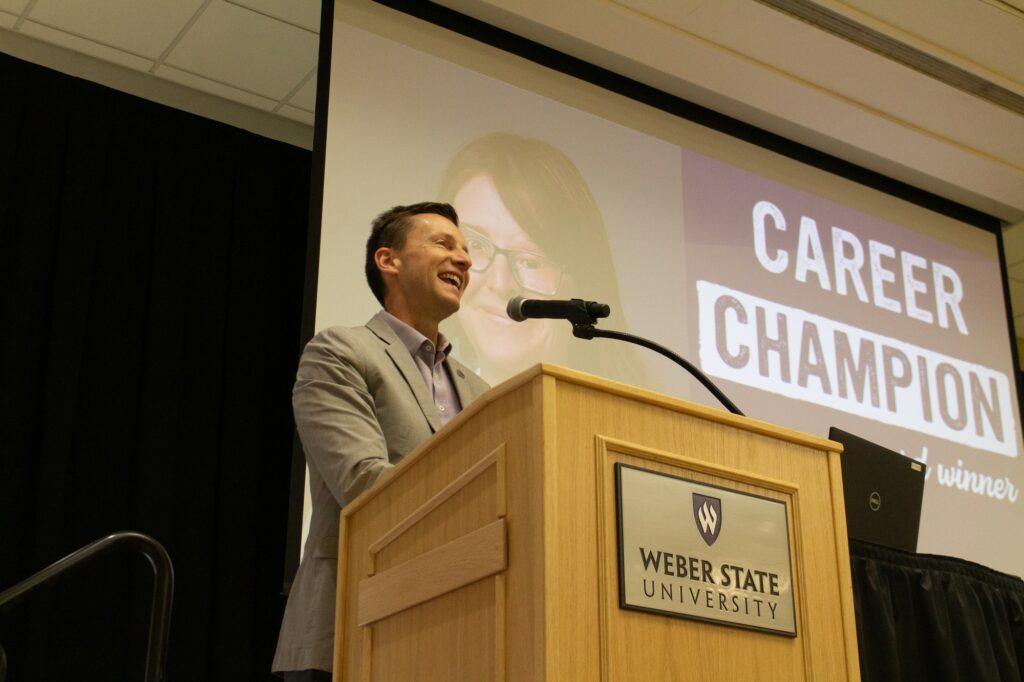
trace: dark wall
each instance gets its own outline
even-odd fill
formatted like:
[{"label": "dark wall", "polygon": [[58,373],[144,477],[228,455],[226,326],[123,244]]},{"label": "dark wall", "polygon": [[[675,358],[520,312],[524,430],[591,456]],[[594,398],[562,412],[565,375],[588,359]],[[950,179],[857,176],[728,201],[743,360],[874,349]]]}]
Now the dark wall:
[{"label": "dark wall", "polygon": [[[283,573],[293,426],[289,394],[299,351],[311,153],[1,55],[0,78],[5,90],[0,171],[0,590],[10,586],[90,541],[120,529],[149,533],[166,547],[174,564],[176,580],[168,671],[170,681],[267,679],[283,604]],[[138,680],[142,677],[151,583],[149,567],[139,554],[115,553],[0,615],[0,644],[7,650],[10,680]]]}]

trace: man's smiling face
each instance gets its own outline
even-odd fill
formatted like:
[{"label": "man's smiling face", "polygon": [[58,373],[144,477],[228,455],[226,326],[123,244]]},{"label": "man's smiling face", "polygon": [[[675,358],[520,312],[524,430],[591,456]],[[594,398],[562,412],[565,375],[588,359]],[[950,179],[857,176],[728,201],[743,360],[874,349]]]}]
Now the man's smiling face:
[{"label": "man's smiling face", "polygon": [[387,310],[420,331],[429,338],[435,337],[438,324],[459,309],[462,296],[469,281],[471,262],[462,233],[454,223],[439,214],[421,214],[411,217],[412,224],[405,236],[404,244],[398,249],[386,249],[381,271],[390,275],[386,303]]}]

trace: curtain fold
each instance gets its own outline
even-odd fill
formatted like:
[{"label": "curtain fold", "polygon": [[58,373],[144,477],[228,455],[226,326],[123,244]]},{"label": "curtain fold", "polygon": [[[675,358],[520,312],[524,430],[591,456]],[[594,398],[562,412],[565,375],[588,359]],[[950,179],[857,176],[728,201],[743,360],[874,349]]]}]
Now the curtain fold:
[{"label": "curtain fold", "polygon": [[[0,550],[0,590],[97,538],[122,529],[149,533],[167,548],[176,569],[168,680],[273,679],[268,670],[280,620],[293,427],[289,398],[300,345],[311,153],[0,54],[7,138],[0,147]],[[0,616],[0,643],[8,653],[11,679],[139,679],[143,668],[151,579],[144,559],[130,555],[109,557]]]},{"label": "curtain fold", "polygon": [[851,539],[850,552],[862,680],[893,682],[924,680],[936,682],[1020,682],[1024,677],[1024,581],[961,559],[903,552]]}]

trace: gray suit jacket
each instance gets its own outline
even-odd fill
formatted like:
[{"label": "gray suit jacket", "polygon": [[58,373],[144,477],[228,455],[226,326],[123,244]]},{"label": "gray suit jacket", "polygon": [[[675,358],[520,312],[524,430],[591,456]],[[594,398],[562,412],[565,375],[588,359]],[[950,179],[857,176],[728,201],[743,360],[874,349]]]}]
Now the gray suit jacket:
[{"label": "gray suit jacket", "polygon": [[[440,415],[412,356],[388,324],[376,316],[364,327],[335,327],[322,331],[310,341],[302,355],[293,392],[295,420],[308,463],[312,501],[312,517],[303,557],[289,595],[273,665],[273,671],[332,669],[339,516],[341,507],[364,491],[381,475],[441,427]],[[450,357],[446,362],[461,402],[464,407],[489,388],[486,382]]]}]

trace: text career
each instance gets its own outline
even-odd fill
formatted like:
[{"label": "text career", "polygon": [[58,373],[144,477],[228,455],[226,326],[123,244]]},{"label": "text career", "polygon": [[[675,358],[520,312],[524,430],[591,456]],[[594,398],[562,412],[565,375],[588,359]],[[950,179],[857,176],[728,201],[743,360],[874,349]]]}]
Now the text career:
[{"label": "text career", "polygon": [[758,263],[768,272],[781,274],[792,268],[794,278],[801,283],[813,278],[821,289],[846,296],[852,292],[858,300],[895,313],[902,313],[916,320],[944,328],[954,328],[965,336],[969,334],[961,306],[964,296],[962,280],[954,268],[875,240],[868,240],[867,246],[852,232],[832,225],[830,232],[831,258],[827,258],[817,223],[812,217],[802,216],[795,236],[787,230],[787,223],[781,210],[770,201],[757,201],[752,210],[753,246]]}]

